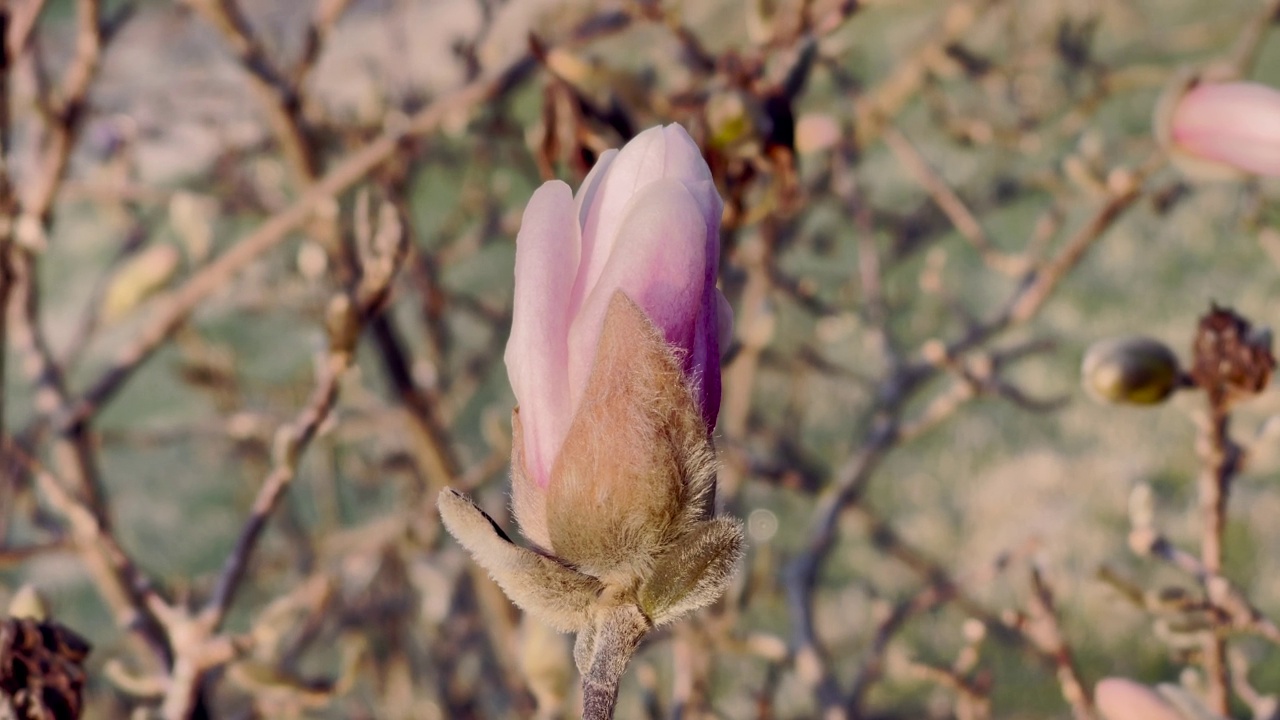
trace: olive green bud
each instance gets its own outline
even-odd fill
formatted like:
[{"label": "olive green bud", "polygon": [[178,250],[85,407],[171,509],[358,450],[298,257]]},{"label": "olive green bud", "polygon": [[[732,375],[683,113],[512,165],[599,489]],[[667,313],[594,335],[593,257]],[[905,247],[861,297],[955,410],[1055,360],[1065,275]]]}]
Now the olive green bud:
[{"label": "olive green bud", "polygon": [[706,118],[710,132],[709,141],[711,145],[722,150],[743,146],[761,135],[761,129],[768,121],[762,117],[762,113],[752,98],[740,91],[721,91],[710,96],[705,105]]},{"label": "olive green bud", "polygon": [[1147,337],[1131,336],[1099,341],[1091,346],[1084,355],[1082,366],[1082,382],[1085,389],[1096,401],[1113,404],[1153,405],[1162,402],[1180,385],[1180,372],[1178,359],[1170,348],[1161,342]]},{"label": "olive green bud", "polygon": [[177,247],[170,244],[160,244],[149,247],[122,265],[107,287],[102,301],[101,310],[103,320],[110,323],[119,320],[165,287],[177,272],[181,263],[181,254]]}]

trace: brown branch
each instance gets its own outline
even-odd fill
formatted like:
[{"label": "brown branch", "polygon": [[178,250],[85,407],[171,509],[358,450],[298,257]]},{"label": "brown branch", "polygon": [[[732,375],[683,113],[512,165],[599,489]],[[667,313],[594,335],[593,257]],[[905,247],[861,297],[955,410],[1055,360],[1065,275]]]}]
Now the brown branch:
[{"label": "brown branch", "polygon": [[295,91],[301,93],[304,86],[337,22],[345,12],[352,0],[322,0],[317,6],[307,30],[303,50],[300,57],[290,73],[290,82]]},{"label": "brown branch", "polygon": [[1209,571],[1202,561],[1194,555],[1179,548],[1164,536],[1148,528],[1140,528],[1131,532],[1129,542],[1131,549],[1138,555],[1156,557],[1192,577],[1205,591],[1207,597],[1214,610],[1227,619],[1232,629],[1257,635],[1276,645],[1280,645],[1280,625],[1266,616],[1248,598],[1242,590],[1225,577]]},{"label": "brown branch", "polygon": [[1068,273],[1075,268],[1091,248],[1125,211],[1129,209],[1142,195],[1143,184],[1146,178],[1163,163],[1163,158],[1157,157],[1150,160],[1137,172],[1120,169],[1113,171],[1108,187],[1109,194],[1106,200],[1085,225],[1069,238],[1060,252],[1044,266],[1032,272],[1029,287],[1019,295],[1009,310],[1010,321],[1017,323],[1024,322],[1037,313],[1040,308]]},{"label": "brown branch", "polygon": [[1062,633],[1057,615],[1056,605],[1052,591],[1039,569],[1033,567],[1031,573],[1031,585],[1032,591],[1029,607],[1030,621],[1034,627],[1028,628],[1027,634],[1043,653],[1051,657],[1056,669],[1056,673],[1063,696],[1071,706],[1075,720],[1093,720],[1096,716],[1090,694],[1081,679],[1073,653]]},{"label": "brown branch", "polygon": [[[10,111],[10,77],[17,52],[13,49],[20,46],[21,42],[9,42],[8,38],[15,32],[16,19],[10,4],[0,4],[0,41],[5,43],[0,49],[0,439],[5,437],[6,383],[6,359],[8,351],[8,310],[15,276],[12,260],[13,230],[17,217],[17,204],[8,168],[11,162],[12,134]],[[5,467],[8,461],[0,451],[0,467]],[[34,22],[33,16],[27,30]]]},{"label": "brown branch", "polygon": [[[11,291],[18,305],[18,312],[13,313],[12,340],[15,349],[26,358],[25,366],[35,389],[34,404],[38,412],[55,412],[68,406],[69,398],[62,370],[40,329],[40,288],[36,274],[36,256],[30,251],[14,243],[9,256],[13,280]],[[103,523],[107,522],[108,515],[100,482],[95,453],[87,427],[81,423],[64,428],[54,440],[54,457],[59,471],[65,478],[80,502],[88,506]]]},{"label": "brown branch", "polygon": [[[880,462],[903,441],[903,427],[915,435],[949,415],[964,399],[942,397],[940,408],[929,409],[923,425],[912,425],[901,416],[906,403],[943,369],[936,361],[893,365],[878,385],[875,405],[867,412],[865,426],[869,428],[855,451],[820,494],[810,522],[808,537],[801,551],[786,565],[783,579],[791,617],[793,647],[799,659],[816,670],[809,675],[823,710],[842,714],[839,686],[828,670],[813,627],[812,605],[819,569],[835,541],[838,520],[843,511],[857,503]],[[998,335],[1030,320],[1069,272],[1076,267],[1090,248],[1142,195],[1143,179],[1161,163],[1158,155],[1137,172],[1118,171],[1108,199],[1082,228],[1069,238],[1061,252],[1045,266],[1030,273],[1024,282],[1013,292],[1003,310],[990,321],[971,327],[962,337],[933,353],[952,360],[985,344]]]},{"label": "brown branch", "polygon": [[1029,545],[1016,552],[999,556],[979,574],[965,578],[955,578],[949,570],[901,537],[888,522],[863,505],[855,504],[848,509],[865,524],[867,533],[875,545],[928,583],[910,599],[898,605],[878,626],[872,641],[872,648],[855,678],[845,709],[849,716],[857,718],[863,715],[863,703],[874,682],[880,678],[884,662],[881,657],[892,638],[904,628],[909,620],[950,603],[975,620],[996,639],[1013,648],[1027,652],[1031,657],[1049,668],[1055,667],[1053,656],[1038,646],[1015,624],[989,609],[965,590],[965,586],[983,586],[1004,571],[1018,556],[1027,554],[1033,547]]},{"label": "brown branch", "polygon": [[[272,62],[266,48],[257,36],[235,0],[183,0],[221,33],[229,48],[249,77],[252,87],[267,114],[268,122],[279,143],[287,165],[294,174],[294,180],[299,188],[306,189],[314,183],[320,170],[318,150],[309,132],[309,126],[301,120],[302,100],[299,87]],[[312,52],[312,62],[319,51],[318,45]]]},{"label": "brown branch", "polygon": [[[70,403],[62,371],[45,338],[40,322],[40,288],[37,279],[37,249],[43,244],[54,199],[63,180],[84,113],[90,85],[98,69],[104,42],[100,1],[82,0],[77,5],[76,50],[56,96],[41,97],[38,102],[51,110],[36,174],[24,182],[25,196],[20,201],[12,197],[5,178],[7,239],[0,243],[0,273],[5,279],[4,307],[12,295],[16,295],[21,308],[14,332],[16,346],[28,359],[36,385],[37,409],[50,414],[63,410]],[[82,422],[60,427],[53,451],[59,468],[81,498],[105,524],[107,516],[96,465],[96,451]],[[5,75],[7,112],[7,85],[14,52],[27,43],[21,32],[31,32],[27,25],[6,38]],[[6,165],[11,153],[7,114],[4,122],[3,154]]]},{"label": "brown branch", "polygon": [[205,672],[232,657],[225,653],[210,653],[208,645],[226,640],[216,635],[242,581],[259,540],[280,501],[296,476],[301,456],[336,403],[341,377],[352,361],[350,350],[329,353],[318,362],[318,378],[310,399],[292,422],[281,427],[276,436],[275,461],[271,471],[264,480],[252,505],[249,518],[242,527],[215,584],[210,598],[190,628],[184,642],[175,648],[176,658],[171,680],[162,705],[161,715],[171,720],[182,720],[189,716],[196,698],[196,691]]},{"label": "brown branch", "polygon": [[156,658],[163,664],[168,664],[171,650],[168,640],[156,617],[156,612],[164,612],[168,606],[155,590],[151,582],[133,562],[111,533],[100,521],[93,510],[71,492],[65,480],[57,477],[22,449],[5,439],[5,455],[16,459],[25,466],[35,479],[36,486],[47,501],[69,524],[75,548],[115,618],[117,627],[137,634],[151,649]]},{"label": "brown branch", "polygon": [[882,132],[889,120],[897,115],[910,99],[918,93],[927,79],[930,65],[941,57],[945,57],[946,48],[957,41],[980,19],[993,8],[1000,4],[1002,0],[968,0],[949,4],[936,22],[931,35],[908,57],[894,64],[894,71],[865,94],[855,105],[858,147],[868,147]]},{"label": "brown branch", "polygon": [[[336,405],[341,378],[353,362],[358,337],[369,318],[380,312],[410,241],[402,219],[391,205],[384,206],[377,228],[359,243],[361,283],[349,293],[335,296],[328,307],[326,320],[330,349],[317,360],[317,378],[310,399],[290,422],[280,427],[275,436],[272,468],[260,487],[246,519],[216,581],[208,601],[194,618],[179,612],[167,622],[171,635],[181,633],[185,639],[175,647],[176,656],[172,677],[162,705],[161,716],[171,720],[182,720],[191,715],[204,674],[234,657],[237,650],[233,640],[218,633],[243,580],[263,532],[297,474],[302,456]],[[363,202],[358,204],[357,213],[367,210]]]},{"label": "brown branch", "polygon": [[[499,70],[440,97],[406,121],[346,156],[301,197],[235,243],[232,248],[197,272],[180,287],[157,300],[151,320],[89,387],[72,402],[68,411],[54,418],[56,427],[65,428],[82,421],[111,399],[140,366],[182,325],[201,302],[226,286],[229,280],[264,253],[278,245],[313,217],[315,212],[402,151],[406,141],[435,131],[446,117],[486,101],[502,93],[533,69],[535,63],[525,54]],[[623,25],[619,22],[603,22],[616,16],[608,14],[587,25],[570,42],[583,42],[599,35],[617,31]]]},{"label": "brown branch", "polygon": [[45,99],[44,104],[50,109],[52,122],[46,129],[40,168],[34,177],[24,182],[24,196],[22,202],[22,213],[29,227],[36,228],[31,223],[45,224],[60,185],[64,177],[87,103],[90,86],[99,68],[104,41],[100,0],[79,0],[77,7],[76,52],[63,77],[62,84],[56,97]]},{"label": "brown branch", "polygon": [[1221,62],[1231,73],[1242,77],[1248,75],[1256,64],[1257,59],[1271,26],[1280,25],[1280,0],[1268,0],[1252,21],[1245,24],[1240,30],[1235,43]]},{"label": "brown branch", "polygon": [[959,196],[905,135],[891,124],[886,124],[882,132],[882,139],[908,173],[929,195],[951,222],[960,235],[967,240],[989,268],[1006,275],[1017,275],[1026,271],[1027,259],[1005,253],[996,246],[981,223]]},{"label": "brown branch", "polygon": [[6,46],[8,64],[5,69],[6,73],[11,69],[13,61],[27,48],[32,32],[45,5],[48,0],[30,0],[22,3],[9,2],[4,4],[7,21],[4,27],[3,40]]},{"label": "brown branch", "polygon": [[[1215,576],[1221,573],[1230,484],[1239,465],[1240,451],[1229,435],[1229,413],[1225,407],[1218,405],[1210,408],[1209,415],[1202,423],[1198,448],[1203,466],[1197,480],[1202,525],[1201,546],[1201,561],[1207,575]],[[1227,660],[1226,639],[1214,632],[1206,632],[1203,637],[1204,643],[1202,659],[1207,681],[1206,700],[1213,712],[1225,715],[1229,708],[1230,669]]]}]

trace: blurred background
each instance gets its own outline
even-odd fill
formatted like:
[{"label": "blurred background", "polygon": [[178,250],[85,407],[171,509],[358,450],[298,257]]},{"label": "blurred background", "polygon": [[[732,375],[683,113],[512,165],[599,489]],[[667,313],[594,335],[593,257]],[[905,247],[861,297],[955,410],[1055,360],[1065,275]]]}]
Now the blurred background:
[{"label": "blurred background", "polygon": [[[750,550],[725,601],[646,642],[625,677],[618,718],[1089,718],[1093,684],[1106,675],[1207,687],[1205,648],[1229,622],[1186,562],[1132,541],[1136,523],[1196,558],[1204,540],[1196,480],[1205,470],[1202,393],[1184,392],[1153,408],[1092,403],[1081,390],[1080,357],[1095,340],[1134,333],[1161,339],[1187,362],[1198,320],[1214,301],[1263,326],[1280,321],[1280,185],[1274,179],[1199,183],[1168,164],[1151,126],[1157,100],[1183,70],[1231,57],[1244,77],[1280,87],[1280,28],[1276,2],[1163,0],[762,0],[714,2],[498,0],[12,0],[6,5],[0,241],[4,350],[0,474],[0,602],[36,588],[53,620],[89,639],[84,717],[573,718],[578,695],[569,639],[530,625],[440,527],[433,500],[442,487],[463,489],[507,528],[511,396],[501,358],[509,328],[514,242],[524,204],[541,181],[560,177],[576,187],[599,153],[658,123],[681,122],[701,145],[726,200],[720,277],[737,319],[718,431],[721,509],[746,521]],[[1230,484],[1221,573],[1264,618],[1280,613],[1279,397],[1271,390],[1234,407],[1231,430],[1247,461]],[[1266,694],[1280,686],[1276,635],[1259,622],[1226,639],[1232,717],[1264,717]]]}]

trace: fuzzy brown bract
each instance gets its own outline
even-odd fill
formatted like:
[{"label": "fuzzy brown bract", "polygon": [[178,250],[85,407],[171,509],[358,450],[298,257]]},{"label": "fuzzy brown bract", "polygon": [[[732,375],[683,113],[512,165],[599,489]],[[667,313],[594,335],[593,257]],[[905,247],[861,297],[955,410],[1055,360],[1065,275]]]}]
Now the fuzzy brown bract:
[{"label": "fuzzy brown bract", "polygon": [[701,520],[714,486],[714,454],[697,406],[663,337],[635,303],[619,290],[611,300],[586,392],[552,472],[547,494],[547,524],[553,553],[583,571],[606,581],[625,583],[632,578],[647,578],[657,557]]}]

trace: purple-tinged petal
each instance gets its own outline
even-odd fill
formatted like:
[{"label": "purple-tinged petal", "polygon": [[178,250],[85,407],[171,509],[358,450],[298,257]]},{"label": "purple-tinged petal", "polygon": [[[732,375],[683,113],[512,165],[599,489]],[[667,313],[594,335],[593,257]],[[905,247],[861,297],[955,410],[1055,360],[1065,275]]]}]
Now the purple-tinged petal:
[{"label": "purple-tinged petal", "polygon": [[580,237],[573,198],[568,186],[559,180],[544,184],[535,192],[526,208],[517,240],[512,328],[504,356],[510,382],[517,400],[524,432],[523,456],[527,470],[539,486],[546,487],[552,464],[568,429],[572,413],[568,380],[568,336],[570,321],[567,309],[579,259]]},{"label": "purple-tinged petal", "polygon": [[614,291],[620,289],[643,310],[652,322],[662,330],[668,343],[684,354],[692,350],[696,319],[701,307],[705,277],[707,224],[698,203],[683,184],[674,180],[659,180],[649,184],[633,198],[624,214],[615,246],[570,330],[569,377],[572,407],[577,407],[590,373],[605,313]]},{"label": "purple-tinged petal", "polygon": [[720,350],[718,319],[719,302],[723,299],[713,284],[705,287],[695,324],[693,343],[683,368],[686,376],[690,380],[704,423],[709,431],[715,429],[721,396],[721,379],[719,370]]},{"label": "purple-tinged petal", "polygon": [[720,222],[723,211],[723,203],[713,182],[709,181],[684,182],[700,208],[708,224],[707,249],[708,257],[714,259],[714,264],[711,269],[711,276],[713,281],[718,268],[720,238],[719,234]]},{"label": "purple-tinged petal", "polygon": [[594,204],[598,202],[600,190],[608,170],[619,153],[618,149],[611,148],[601,153],[595,164],[584,179],[575,197],[579,225],[586,227],[588,212]]}]

